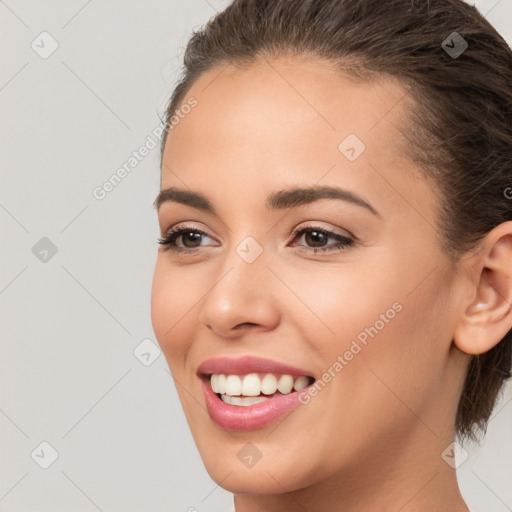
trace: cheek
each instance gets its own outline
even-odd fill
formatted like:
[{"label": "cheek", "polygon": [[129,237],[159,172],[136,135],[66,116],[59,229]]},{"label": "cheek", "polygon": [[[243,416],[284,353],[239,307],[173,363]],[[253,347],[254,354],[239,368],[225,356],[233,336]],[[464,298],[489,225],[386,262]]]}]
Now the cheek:
[{"label": "cheek", "polygon": [[[414,265],[399,261],[396,255],[388,259],[380,257],[380,265],[367,265],[364,272],[353,263],[337,269],[321,267],[309,272],[307,279],[295,280],[294,292],[304,301],[293,300],[290,304],[289,316],[297,323],[302,337],[312,345],[321,356],[327,372],[342,357],[344,361],[334,369],[335,374],[351,378],[338,378],[333,388],[340,386],[360,403],[368,402],[361,394],[369,393],[381,400],[397,400],[385,384],[404,395],[404,400],[421,402],[441,379],[446,356],[450,346],[452,325],[449,294],[450,277],[438,270],[432,274],[433,261],[427,257],[423,263],[417,258]],[[381,388],[382,394],[375,391],[374,383]],[[379,382],[379,376],[385,383]]]},{"label": "cheek", "polygon": [[314,285],[297,287],[297,293],[303,293],[315,306],[315,313],[335,332],[334,336],[313,317],[309,316],[310,323],[300,319],[304,337],[320,352],[325,364],[323,378],[328,382],[308,404],[309,414],[324,420],[315,427],[319,430],[311,443],[310,454],[323,453],[337,446],[339,455],[322,461],[322,472],[334,471],[345,460],[357,459],[369,436],[379,435],[384,447],[396,437],[396,433],[414,427],[420,417],[430,424],[431,405],[440,389],[450,338],[449,278],[440,274],[434,275],[413,292],[407,283],[415,283],[428,272],[416,272],[414,276],[405,274],[403,267],[399,266],[401,279],[393,277],[390,266],[383,277],[348,272],[332,273],[330,279],[322,280],[318,274]]},{"label": "cheek", "polygon": [[160,256],[158,256],[153,276],[151,295],[151,319],[153,330],[157,339],[161,346],[164,339],[165,332],[169,328],[167,324],[169,316],[165,313],[172,310],[172,303],[170,304],[171,295],[167,293],[168,289],[165,282],[163,270],[160,261]]},{"label": "cheek", "polygon": [[195,295],[193,287],[195,281],[184,279],[179,271],[174,271],[167,268],[164,259],[165,255],[159,255],[156,264],[153,278],[151,294],[151,319],[154,332],[158,342],[171,368],[173,364],[187,349],[186,343],[182,341],[187,339],[183,331],[187,324],[186,320],[192,306],[196,302],[192,300]]},{"label": "cheek", "polygon": [[[285,280],[294,283],[293,289],[298,299],[289,300],[289,319],[298,324],[302,338],[312,345],[323,357],[326,363],[331,363],[341,354],[350,347],[352,341],[358,339],[362,342],[369,336],[366,330],[372,328],[376,324],[379,332],[386,330],[397,314],[393,306],[400,298],[400,292],[391,278],[379,283],[379,276],[363,271],[353,263],[349,262],[344,266],[334,268],[326,266],[310,267],[306,272],[296,271],[295,275],[289,274]],[[304,275],[308,277],[297,280],[297,275]],[[382,314],[386,322],[381,319]]]},{"label": "cheek", "polygon": [[[392,280],[369,290],[365,300],[354,299],[346,303],[348,318],[352,315],[357,323],[351,325],[351,331],[348,338],[344,340],[345,349],[354,340],[362,348],[354,358],[343,382],[343,394],[354,397],[354,407],[357,411],[362,403],[367,405],[359,413],[364,417],[371,411],[382,411],[381,418],[388,422],[391,430],[397,427],[397,421],[415,421],[414,410],[418,415],[426,414],[440,390],[439,387],[444,380],[443,374],[451,343],[452,329],[449,294],[449,277],[439,273],[426,280],[414,291],[403,283],[413,283],[418,280],[404,275],[402,280]],[[420,273],[415,276],[425,275]]]}]

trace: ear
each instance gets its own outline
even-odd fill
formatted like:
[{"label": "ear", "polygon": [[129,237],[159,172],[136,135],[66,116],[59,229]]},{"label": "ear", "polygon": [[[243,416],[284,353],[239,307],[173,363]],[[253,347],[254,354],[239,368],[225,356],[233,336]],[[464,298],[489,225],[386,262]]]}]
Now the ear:
[{"label": "ear", "polygon": [[454,344],[463,352],[474,355],[485,353],[497,345],[512,327],[512,221],[508,221],[499,225],[486,235],[477,254],[471,263],[473,270],[470,292],[470,296],[461,317],[456,326],[454,334]]}]

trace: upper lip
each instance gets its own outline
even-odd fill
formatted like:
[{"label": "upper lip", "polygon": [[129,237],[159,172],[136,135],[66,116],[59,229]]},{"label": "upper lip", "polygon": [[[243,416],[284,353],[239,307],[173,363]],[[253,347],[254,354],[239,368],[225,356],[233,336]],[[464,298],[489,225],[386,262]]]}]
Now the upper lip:
[{"label": "upper lip", "polygon": [[198,369],[198,374],[208,375],[213,374],[243,375],[251,373],[263,373],[286,374],[294,376],[312,376],[310,371],[269,359],[250,356],[245,356],[236,358],[226,357],[221,357],[209,359],[203,362]]}]

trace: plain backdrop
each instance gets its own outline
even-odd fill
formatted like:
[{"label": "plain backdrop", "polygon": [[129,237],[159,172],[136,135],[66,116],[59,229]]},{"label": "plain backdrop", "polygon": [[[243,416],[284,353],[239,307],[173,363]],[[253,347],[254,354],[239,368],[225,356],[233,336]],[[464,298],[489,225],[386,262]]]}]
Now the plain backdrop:
[{"label": "plain backdrop", "polygon": [[[223,511],[231,508],[232,496],[209,479],[191,437],[163,356],[159,354],[150,322],[150,290],[159,232],[152,203],[159,188],[158,149],[153,149],[101,200],[93,193],[144,144],[152,137],[165,103],[177,79],[185,46],[190,34],[229,2],[209,0],[151,0],[147,1],[97,0],[40,1],[0,0],[0,126],[1,148],[0,219],[2,230],[2,258],[0,268],[0,512],[102,512]],[[484,446],[467,446],[469,456],[458,469],[462,492],[475,512],[503,512],[512,510],[512,391],[509,385],[494,413]],[[477,1],[477,6],[510,42],[512,38],[512,0]]]}]

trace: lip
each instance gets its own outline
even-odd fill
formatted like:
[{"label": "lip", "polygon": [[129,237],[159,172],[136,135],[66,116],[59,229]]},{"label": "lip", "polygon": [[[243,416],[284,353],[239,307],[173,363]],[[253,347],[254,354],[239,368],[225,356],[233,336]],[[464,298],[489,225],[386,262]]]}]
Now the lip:
[{"label": "lip", "polygon": [[271,360],[246,356],[239,358],[217,358],[208,360],[202,363],[198,370],[198,375],[201,381],[207,409],[211,419],[218,425],[227,430],[251,430],[263,427],[275,421],[292,410],[300,404],[299,397],[307,388],[284,395],[275,396],[262,403],[246,406],[234,406],[224,403],[212,389],[207,376],[211,373],[244,375],[250,373],[269,373],[288,374],[294,376],[310,376],[312,372]]},{"label": "lip", "polygon": [[295,377],[302,376],[309,376],[314,377],[310,371],[279,362],[268,359],[250,356],[243,356],[245,357],[233,358],[223,357],[210,359],[202,363],[198,369],[198,374],[223,374],[243,375],[251,373],[267,373],[288,374]]}]

